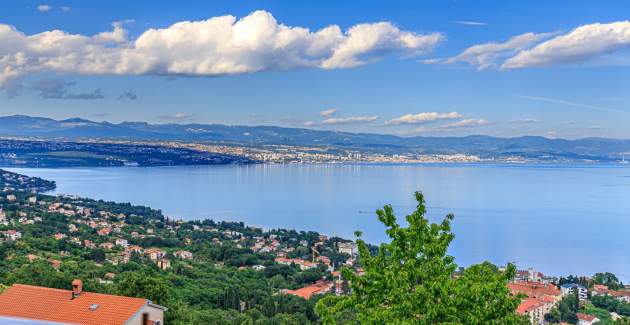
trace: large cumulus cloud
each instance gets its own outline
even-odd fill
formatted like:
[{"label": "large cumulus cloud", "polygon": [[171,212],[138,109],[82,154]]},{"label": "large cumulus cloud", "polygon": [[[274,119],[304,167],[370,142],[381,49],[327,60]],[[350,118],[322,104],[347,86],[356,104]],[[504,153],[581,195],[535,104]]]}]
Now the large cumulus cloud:
[{"label": "large cumulus cloud", "polygon": [[385,55],[394,53],[406,56],[414,56],[426,53],[436,46],[444,37],[439,33],[424,34],[402,30],[389,22],[368,23],[355,25],[344,31],[336,24],[314,31],[307,28],[287,26],[278,22],[268,11],[257,11],[239,19],[230,15],[215,17],[200,21],[181,21],[166,28],[146,30],[135,39],[129,39],[128,34],[122,23],[114,23],[113,30],[90,36],[73,34],[58,30],[53,30],[31,35],[27,35],[10,25],[0,24],[0,86],[4,85],[8,80],[32,73],[44,71],[75,74],[167,75],[216,76],[298,68],[312,68],[331,69],[355,67],[374,61]]}]

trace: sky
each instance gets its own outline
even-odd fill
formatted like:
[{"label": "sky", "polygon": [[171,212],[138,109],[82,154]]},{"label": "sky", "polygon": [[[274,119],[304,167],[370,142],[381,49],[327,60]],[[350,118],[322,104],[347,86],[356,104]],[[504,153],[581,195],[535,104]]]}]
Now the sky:
[{"label": "sky", "polygon": [[630,1],[360,1],[40,1],[4,1],[0,13],[0,115],[22,114],[60,119],[79,117],[99,121],[145,121],[153,123],[216,123],[236,125],[272,125],[355,132],[385,133],[406,136],[460,136],[479,134],[507,137],[534,135],[556,138],[597,137],[630,138]]}]

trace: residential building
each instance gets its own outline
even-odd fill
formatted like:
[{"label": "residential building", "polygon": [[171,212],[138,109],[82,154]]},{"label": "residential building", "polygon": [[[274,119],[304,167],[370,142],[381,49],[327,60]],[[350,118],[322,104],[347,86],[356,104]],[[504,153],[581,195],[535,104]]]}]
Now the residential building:
[{"label": "residential building", "polygon": [[149,257],[151,260],[156,261],[157,261],[165,256],[165,252],[160,249],[156,248],[149,248],[144,251]]},{"label": "residential building", "polygon": [[18,284],[13,285],[0,294],[0,317],[8,317],[28,320],[69,324],[99,324],[160,325],[164,324],[164,312],[166,308],[154,304],[146,299],[85,292],[82,289],[82,282],[75,279],[72,283],[73,290],[66,290],[35,286]]},{"label": "residential building", "polygon": [[517,313],[521,315],[525,315],[529,320],[531,324],[543,324],[544,320],[544,315],[546,314],[544,311],[544,304],[536,298],[525,298],[517,308]]},{"label": "residential building", "polygon": [[339,242],[337,246],[338,246],[338,252],[344,254],[350,255],[351,257],[355,257],[358,253],[358,248],[356,244],[352,242],[347,242],[345,243]]},{"label": "residential building", "polygon": [[181,259],[192,259],[194,254],[188,251],[180,250],[174,253],[174,256]]},{"label": "residential building", "polygon": [[128,247],[128,241],[125,239],[118,238],[119,239],[116,239],[115,243],[117,246],[126,247],[124,248]]},{"label": "residential building", "polygon": [[293,290],[289,290],[287,289],[282,292],[293,295],[301,297],[308,300],[314,295],[320,294],[324,294],[331,291],[334,286],[334,282],[329,281],[320,280],[315,283],[311,285],[299,289]]},{"label": "residential building", "polygon": [[567,283],[560,286],[561,291],[563,296],[565,296],[571,294],[576,293],[579,299],[579,300],[583,300],[587,299],[587,288],[579,284],[571,283]]},{"label": "residential building", "polygon": [[14,241],[19,239],[22,237],[22,233],[13,229],[11,230],[9,230],[2,232],[5,237],[9,240]]},{"label": "residential building", "polygon": [[577,313],[576,315],[578,320],[578,325],[591,325],[596,323],[600,321],[600,319],[595,316],[590,315],[581,313]]}]

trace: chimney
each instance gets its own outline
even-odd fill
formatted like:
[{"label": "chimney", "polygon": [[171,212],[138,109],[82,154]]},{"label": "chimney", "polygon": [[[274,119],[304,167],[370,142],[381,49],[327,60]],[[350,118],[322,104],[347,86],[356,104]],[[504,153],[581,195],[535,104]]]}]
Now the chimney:
[{"label": "chimney", "polygon": [[83,285],[81,280],[79,279],[74,279],[72,282],[72,299],[74,299],[77,297],[81,294]]}]

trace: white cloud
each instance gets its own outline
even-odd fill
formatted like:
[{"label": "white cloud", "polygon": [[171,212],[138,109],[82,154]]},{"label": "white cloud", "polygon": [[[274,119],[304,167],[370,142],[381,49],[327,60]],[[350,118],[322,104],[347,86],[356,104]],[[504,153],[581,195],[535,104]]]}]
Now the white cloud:
[{"label": "white cloud", "polygon": [[607,24],[596,23],[581,26],[563,35],[558,36],[541,43],[530,49],[522,51],[513,57],[507,60],[502,66],[503,69],[511,69],[558,64],[576,63],[598,58],[607,54],[613,53],[620,50],[630,48],[630,21],[621,21]]},{"label": "white cloud", "polygon": [[490,124],[490,122],[484,119],[465,119],[463,120],[447,124],[440,126],[440,128],[445,129],[466,128],[468,128]]},{"label": "white cloud", "polygon": [[476,66],[481,70],[485,69],[498,67],[502,61],[514,55],[520,51],[534,45],[543,39],[547,38],[552,34],[546,33],[537,34],[533,33],[526,33],[513,37],[505,42],[501,43],[491,42],[472,46],[466,49],[459,55],[444,59],[437,59],[425,60],[424,63],[428,64],[443,63],[447,64],[464,63]]},{"label": "white cloud", "polygon": [[164,75],[217,76],[273,70],[285,70],[297,68],[320,68],[325,69],[348,68],[372,62],[387,54],[396,53],[407,56],[415,56],[429,52],[444,38],[440,33],[423,34],[402,30],[388,22],[381,22],[355,25],[344,32],[337,24],[314,31],[301,27],[292,27],[281,24],[267,11],[257,11],[239,19],[230,15],[214,17],[200,21],[182,21],[165,28],[147,30],[136,39],[130,40],[122,22],[115,23],[112,30],[91,36],[72,34],[59,30],[53,30],[31,35],[27,35],[10,25],[0,24],[0,87],[9,79],[44,71],[75,74]]},{"label": "white cloud", "polygon": [[41,4],[37,6],[37,10],[41,12],[48,12],[52,10],[52,6],[51,6],[47,4]]},{"label": "white cloud", "polygon": [[390,125],[413,124],[419,124],[431,122],[441,120],[458,119],[463,117],[462,115],[456,112],[443,113],[433,112],[422,112],[424,113],[412,114],[406,114],[397,118],[392,119],[385,122],[385,124]]},{"label": "white cloud", "polygon": [[337,113],[337,109],[328,109],[320,112],[320,116],[325,117],[330,117]]},{"label": "white cloud", "polygon": [[532,118],[523,118],[525,119],[515,120],[511,121],[515,123],[532,124],[541,123],[542,121],[538,119]]},{"label": "white cloud", "polygon": [[322,121],[322,124],[327,125],[336,125],[351,124],[355,124],[368,123],[373,122],[379,119],[379,116],[354,116],[350,117],[330,118],[329,118]]},{"label": "white cloud", "polygon": [[178,112],[172,115],[162,115],[158,116],[159,119],[167,121],[183,122],[184,121],[191,120],[194,116],[190,114],[181,112]]},{"label": "white cloud", "polygon": [[66,12],[70,11],[71,8],[68,6],[62,6],[60,7],[61,11]]},{"label": "white cloud", "polygon": [[317,124],[313,121],[305,121],[304,123],[303,121],[303,126],[307,127],[311,127],[316,125]]},{"label": "white cloud", "polygon": [[486,26],[487,24],[483,22],[473,21],[460,20],[458,21],[453,21],[453,23],[462,25],[473,26]]}]

